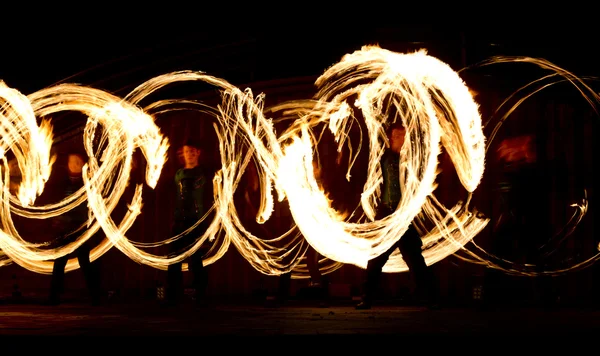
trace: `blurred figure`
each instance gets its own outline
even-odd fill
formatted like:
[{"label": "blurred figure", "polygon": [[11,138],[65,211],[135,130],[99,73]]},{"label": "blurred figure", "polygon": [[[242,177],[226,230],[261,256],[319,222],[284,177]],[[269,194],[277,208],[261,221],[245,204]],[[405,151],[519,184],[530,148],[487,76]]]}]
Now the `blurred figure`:
[{"label": "blurred figure", "polygon": [[536,248],[541,242],[541,238],[549,237],[541,230],[549,224],[544,224],[543,219],[544,212],[537,205],[546,199],[549,193],[544,187],[546,181],[542,175],[543,171],[540,163],[537,159],[537,150],[536,139],[534,135],[522,135],[502,140],[497,151],[498,158],[501,163],[502,171],[498,188],[501,201],[501,212],[496,224],[497,232],[497,244],[498,250],[524,262],[534,257]]},{"label": "blurred figure", "polygon": [[[412,223],[398,242],[385,252],[369,261],[366,270],[366,280],[364,286],[364,294],[361,302],[357,305],[355,309],[370,309],[381,277],[383,267],[397,247],[400,251],[402,256],[415,280],[417,291],[424,295],[428,306],[433,309],[438,309],[439,293],[436,279],[430,267],[426,264],[422,254],[422,239]],[[398,123],[389,128],[388,135],[390,142],[390,148],[383,154],[381,165],[383,173],[383,186],[381,200],[376,216],[378,220],[391,214],[396,210],[401,198],[401,191],[399,174],[400,154],[405,138],[405,128]]]},{"label": "blurred figure", "polygon": [[[75,251],[80,267],[84,274],[85,280],[90,293],[92,304],[96,305],[100,304],[101,291],[100,282],[99,264],[90,262],[89,255],[92,248],[92,239],[89,239]],[[88,206],[84,203],[79,205],[70,211],[59,216],[54,221],[55,225],[63,232],[60,238],[55,240],[62,245],[73,242],[76,237],[75,233],[88,219]],[[67,173],[63,198],[69,197],[83,187],[82,168],[85,162],[82,155],[71,153],[67,157]],[[64,288],[64,270],[69,258],[69,254],[59,258],[54,261],[49,299],[45,304],[52,305],[56,305],[60,303],[60,295]]]},{"label": "blurred figure", "polygon": [[[548,209],[551,204],[552,187],[548,186],[549,177],[557,181],[554,184],[565,190],[563,178],[567,171],[566,167],[556,168],[555,163],[541,162],[538,158],[538,150],[537,137],[531,133],[507,138],[501,141],[496,152],[501,169],[496,190],[499,201],[499,215],[493,227],[494,231],[491,252],[498,257],[524,266],[531,265],[532,271],[542,272],[547,261],[541,248],[551,235]],[[508,294],[518,285],[519,280],[505,276],[503,272],[489,270],[486,274],[486,290],[485,303],[489,306],[513,301],[514,297]],[[530,279],[536,282],[535,288],[543,292],[544,303],[550,302],[553,286],[552,277]]]},{"label": "blurred figure", "polygon": [[[200,143],[189,138],[183,145],[182,150],[184,162],[184,166],[177,171],[174,178],[176,194],[174,217],[174,223],[172,229],[172,236],[176,236],[196,224],[206,213],[210,209],[212,200],[212,183],[207,169],[199,165],[199,160],[203,152]],[[195,291],[195,300],[198,305],[203,305],[205,301],[208,282],[208,271],[203,262],[204,255],[208,252],[208,248],[205,244],[190,257],[189,269],[193,275],[193,283]],[[182,297],[184,289],[183,284],[182,261],[168,266],[166,296],[168,305],[178,305]],[[192,245],[196,239],[202,235],[208,227],[210,220],[206,219],[193,230],[170,244],[169,249],[171,254],[180,254]]]}]

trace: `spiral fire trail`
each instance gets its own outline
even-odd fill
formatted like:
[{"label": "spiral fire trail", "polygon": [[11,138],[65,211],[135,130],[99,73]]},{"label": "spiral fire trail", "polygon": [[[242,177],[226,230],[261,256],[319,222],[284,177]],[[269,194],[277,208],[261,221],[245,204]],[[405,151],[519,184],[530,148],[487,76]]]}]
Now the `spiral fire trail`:
[{"label": "spiral fire trail", "polygon": [[[413,220],[420,221],[426,263],[431,265],[460,250],[468,255],[467,260],[497,268],[481,251],[468,251],[465,246],[487,225],[489,219],[478,214],[469,203],[484,174],[486,146],[478,105],[461,77],[446,64],[422,51],[407,54],[393,52],[374,46],[367,46],[347,56],[320,75],[316,83],[319,90],[313,99],[288,102],[271,109],[279,118],[266,117],[263,95],[254,95],[251,89],[242,90],[221,79],[200,72],[182,71],[158,76],[142,84],[123,99],[98,89],[69,84],[57,85],[26,96],[4,85],[0,87],[2,141],[0,155],[7,168],[5,152],[14,151],[23,179],[16,196],[10,192],[8,174],[2,177],[0,248],[5,255],[0,266],[12,261],[34,272],[50,273],[54,259],[71,253],[100,229],[107,237],[91,251],[90,260],[96,260],[114,246],[134,261],[164,270],[168,265],[185,260],[209,240],[215,241],[204,264],[212,264],[223,256],[232,244],[253,267],[264,274],[276,275],[293,270],[302,276],[302,259],[308,243],[329,261],[321,267],[326,274],[348,263],[365,268],[367,261],[383,253],[400,238]],[[161,256],[146,251],[171,242],[182,235],[172,236],[156,243],[141,243],[129,240],[127,233],[142,210],[142,184],[136,185],[127,213],[119,224],[112,220],[111,215],[129,183],[133,152],[141,149],[147,162],[145,184],[153,189],[158,182],[166,159],[169,142],[158,129],[151,113],[165,112],[190,102],[216,120],[214,129],[219,141],[221,165],[213,179],[214,203],[209,227],[187,250],[176,256]],[[318,139],[317,128],[325,125],[335,138],[339,149],[348,142],[350,128],[360,113],[366,129],[369,164],[360,204],[364,215],[357,221],[351,221],[333,208],[330,201],[315,179],[312,162]],[[83,170],[84,188],[56,204],[34,206],[35,198],[41,194],[52,169],[52,127],[47,120],[37,126],[37,118],[47,118],[62,111],[79,111],[88,117],[83,136],[88,161]],[[256,236],[246,228],[237,213],[233,197],[247,165],[255,163],[260,181],[261,203],[255,220],[260,224],[270,219],[276,199],[287,203],[297,226],[275,238]],[[66,213],[79,204],[88,204],[89,220],[75,242],[54,248],[27,242],[20,236],[11,219],[11,213],[33,219],[45,219]],[[399,120],[406,128],[406,140],[401,152],[400,181],[403,190],[402,199],[395,213],[381,220],[373,219],[379,199],[382,173],[379,163],[387,144],[384,127]],[[167,100],[140,107],[142,101],[166,86],[181,82],[203,82],[216,87],[221,93],[221,103],[213,108],[188,100]],[[439,156],[442,147],[448,152],[464,190],[465,200],[450,208],[445,207],[434,195]],[[397,250],[384,267],[384,272],[403,272],[408,268]],[[292,124],[280,135],[275,132],[274,121],[278,119],[291,119]],[[79,268],[76,260],[70,259],[65,271]],[[353,159],[351,158],[346,177],[350,179]],[[425,222],[434,227],[424,231]],[[358,150],[363,146],[362,132]]]}]

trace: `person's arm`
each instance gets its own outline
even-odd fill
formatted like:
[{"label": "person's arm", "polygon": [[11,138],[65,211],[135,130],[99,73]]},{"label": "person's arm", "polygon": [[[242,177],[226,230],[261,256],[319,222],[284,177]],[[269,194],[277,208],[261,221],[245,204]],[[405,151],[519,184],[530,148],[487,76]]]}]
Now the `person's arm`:
[{"label": "person's arm", "polygon": [[214,202],[214,192],[213,181],[214,175],[212,171],[204,171],[202,177],[202,192],[203,190],[202,199],[202,205],[205,212],[210,209]]},{"label": "person's arm", "polygon": [[382,183],[381,200],[382,205],[385,205],[386,209],[390,207],[388,206],[390,199],[390,193],[389,189],[390,173],[389,164],[388,162],[389,156],[386,152],[381,159],[382,179],[383,179]]},{"label": "person's arm", "polygon": [[174,210],[174,215],[176,219],[180,217],[181,215],[181,207],[180,203],[181,199],[181,195],[180,174],[180,170],[178,170],[175,175],[173,180],[174,186],[175,195]]}]

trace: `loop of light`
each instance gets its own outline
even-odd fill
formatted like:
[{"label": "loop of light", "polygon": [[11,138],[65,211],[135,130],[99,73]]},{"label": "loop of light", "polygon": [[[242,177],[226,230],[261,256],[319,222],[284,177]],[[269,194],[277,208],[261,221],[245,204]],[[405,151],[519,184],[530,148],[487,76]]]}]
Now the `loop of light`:
[{"label": "loop of light", "polygon": [[[232,243],[246,260],[261,273],[275,275],[294,270],[299,278],[307,275],[303,259],[308,243],[326,258],[320,261],[320,269],[326,274],[348,263],[365,268],[368,260],[380,255],[397,241],[413,221],[423,234],[425,261],[433,264],[460,250],[486,226],[488,219],[471,210],[468,204],[483,175],[486,146],[478,106],[462,79],[446,64],[422,51],[405,54],[388,51],[375,46],[368,46],[344,57],[316,80],[319,91],[313,100],[292,101],[273,108],[273,113],[282,113],[282,118],[292,118],[292,124],[278,136],[274,129],[274,119],[265,117],[264,95],[254,96],[250,89],[242,90],[221,79],[200,72],[182,71],[158,76],[142,84],[123,99],[97,89],[69,84],[56,85],[27,96],[0,84],[0,157],[7,168],[5,152],[13,151],[23,178],[15,197],[9,190],[8,168],[2,178],[0,248],[4,254],[0,267],[12,261],[34,272],[51,273],[53,260],[71,253],[100,229],[107,237],[91,251],[91,261],[97,259],[114,246],[134,261],[164,270],[170,264],[183,261],[209,240],[214,241],[205,261],[209,265],[222,257]],[[192,104],[214,117],[222,167],[213,178],[214,194],[213,217],[206,231],[186,250],[176,255],[163,256],[149,253],[147,249],[171,243],[184,233],[155,243],[134,242],[125,236],[142,209],[142,184],[137,184],[125,217],[118,224],[110,217],[128,185],[134,150],[141,149],[147,162],[145,181],[151,189],[157,185],[170,145],[156,125],[153,115],[174,109],[179,104]],[[359,112],[367,129],[369,165],[360,205],[364,213],[355,222],[345,218],[331,206],[331,202],[314,177],[312,163],[317,128],[325,124],[334,136],[340,150],[347,141],[351,127]],[[61,111],[80,111],[88,117],[83,136],[88,161],[83,170],[84,187],[58,203],[40,206],[34,205],[50,175],[54,158],[50,155],[52,128],[47,118]],[[233,197],[247,165],[255,163],[261,184],[261,204],[255,220],[260,224],[270,219],[276,199],[280,202],[287,201],[296,225],[278,237],[256,236],[246,228],[238,216]],[[74,242],[53,248],[25,241],[14,226],[11,214],[36,219],[45,219],[63,214],[87,201],[89,219]],[[397,210],[386,218],[375,220],[382,176],[379,163],[387,143],[383,127],[400,120],[406,128],[406,139],[401,151],[400,177],[403,194]],[[219,88],[222,101],[216,108],[207,108],[202,103],[186,100],[166,100],[139,107],[143,100],[167,85],[185,81],[205,82]],[[441,146],[449,153],[466,194],[465,202],[448,209],[433,196]],[[397,250],[384,267],[384,272],[400,272],[408,269]],[[70,259],[65,271],[78,269],[77,260]],[[473,252],[470,256],[476,264],[483,261]],[[426,222],[434,227],[425,230]],[[350,179],[351,163],[346,178]],[[43,118],[39,127],[36,118]]]}]

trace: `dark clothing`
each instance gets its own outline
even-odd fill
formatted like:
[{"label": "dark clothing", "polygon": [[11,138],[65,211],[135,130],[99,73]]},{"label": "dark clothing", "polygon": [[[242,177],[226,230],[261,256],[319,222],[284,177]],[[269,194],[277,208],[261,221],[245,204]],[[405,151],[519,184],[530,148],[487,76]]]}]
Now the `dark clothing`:
[{"label": "dark clothing", "polygon": [[[526,261],[530,263],[542,262],[539,258],[539,248],[550,236],[548,229],[548,213],[551,202],[549,198],[551,195],[550,188],[547,184],[548,176],[557,178],[561,175],[551,170],[546,171],[537,163],[510,166],[505,165],[501,180],[498,185],[498,191],[500,198],[501,225],[495,235],[495,251],[503,258]],[[567,190],[567,182],[557,182],[560,188]],[[509,256],[519,250],[525,253],[521,256]],[[513,243],[517,243],[519,248],[508,247]],[[538,207],[533,208],[532,203]]]},{"label": "dark clothing", "polygon": [[197,167],[189,169],[184,168],[177,170],[175,177],[175,182],[177,194],[175,204],[175,220],[197,220],[203,216],[206,212],[207,198],[208,198],[206,193],[208,180],[206,174],[198,165]]},{"label": "dark clothing", "polygon": [[320,271],[319,266],[319,259],[321,258],[321,254],[317,251],[311,246],[309,245],[305,254],[306,258],[307,265],[311,279],[314,284],[322,284],[325,280],[327,276],[323,276]]},{"label": "dark clothing", "polygon": [[[189,271],[194,275],[193,286],[195,290],[195,296],[198,301],[204,298],[208,282],[208,269],[203,264],[203,258],[209,249],[204,245],[190,257],[189,266]],[[170,303],[176,303],[181,299],[183,292],[183,281],[182,262],[168,265],[167,278],[167,288],[166,295]],[[190,233],[169,244],[169,252],[172,254],[179,254],[190,247],[194,240],[206,231],[207,223],[203,222]],[[187,222],[179,221],[174,224],[171,235],[175,236],[181,233],[196,222],[197,220]]]},{"label": "dark clothing", "polygon": [[[100,300],[101,292],[99,266],[97,262],[91,263],[89,257],[90,252],[91,250],[90,245],[87,241],[75,251],[80,267],[84,274],[85,281],[89,291],[91,300],[93,304],[97,304]],[[56,304],[60,301],[60,295],[64,288],[64,281],[65,267],[69,259],[69,255],[54,260],[51,285],[50,298],[50,302]]]},{"label": "dark clothing", "polygon": [[[172,236],[176,236],[195,224],[204,216],[210,206],[212,192],[207,174],[200,166],[189,169],[183,168],[178,170],[175,176],[176,195],[174,221],[172,232]],[[195,289],[195,296],[197,303],[204,299],[208,281],[208,270],[203,264],[203,258],[209,249],[204,245],[190,257],[189,268],[194,277],[193,285]],[[182,262],[168,265],[167,280],[167,298],[169,303],[176,304],[183,295],[183,283]],[[169,253],[174,254],[179,254],[190,247],[196,238],[200,237],[206,230],[210,219],[206,219],[189,233],[169,245]]]},{"label": "dark clothing", "polygon": [[[76,234],[70,235],[70,233],[85,223],[88,218],[88,211],[87,202],[83,202],[65,214],[62,214],[55,219],[57,219],[64,236],[71,235],[69,242],[73,241]],[[83,179],[79,176],[69,176],[65,182],[64,199],[75,193],[81,188],[83,187]]]},{"label": "dark clothing", "polygon": [[[422,241],[419,234],[412,224],[411,224],[400,240],[385,252],[369,261],[366,270],[367,274],[364,289],[363,303],[367,306],[371,304],[379,283],[381,276],[383,267],[387,262],[390,256],[397,247],[400,251],[402,256],[415,280],[416,287],[418,292],[425,295],[426,299],[431,303],[436,302],[439,295],[437,284],[432,271],[426,264],[422,254]],[[381,205],[378,209],[376,219],[379,220],[391,214],[396,210],[401,198],[401,191],[399,175],[399,163],[400,157],[398,153],[388,150],[382,158],[383,189],[382,192]]]},{"label": "dark clothing", "polygon": [[279,276],[279,280],[277,294],[277,299],[279,303],[285,303],[288,301],[291,283],[292,272],[289,272],[282,274]]},{"label": "dark clothing", "polygon": [[[528,163],[524,162],[506,163],[502,165],[496,191],[499,200],[498,209],[499,221],[494,229],[491,251],[497,257],[518,264],[520,269],[536,272],[552,269],[549,265],[553,260],[553,254],[560,245],[560,237],[553,239],[552,224],[560,226],[561,222],[554,222],[551,218],[549,209],[555,205],[565,207],[569,204],[568,168],[564,163],[556,161],[540,162],[540,161]],[[533,282],[535,291],[540,293],[543,303],[552,303],[557,294],[552,276],[539,276],[535,278],[521,278],[506,275],[503,271],[488,269],[485,276],[485,303],[491,305],[525,301],[520,299],[528,295],[526,291],[519,291],[517,287],[529,290],[528,283]],[[560,190],[553,191],[552,186]]]},{"label": "dark clothing", "polygon": [[[99,266],[97,262],[91,263],[89,257],[92,247],[91,238],[78,248],[75,252],[86,282],[92,302],[95,304],[99,302],[101,292]],[[78,228],[85,223],[88,217],[88,209],[85,202],[68,212],[57,217],[60,228],[62,231],[61,236],[55,241],[62,245],[73,242],[82,231],[78,233],[72,233]],[[70,256],[66,255],[55,260],[53,266],[52,278],[50,292],[50,303],[54,304],[58,304],[60,300],[60,295],[64,288],[64,270]],[[79,190],[84,185],[81,176],[69,176],[66,182],[64,193],[65,198]]]},{"label": "dark clothing", "polygon": [[388,149],[383,155],[381,165],[382,165],[383,185],[381,203],[387,207],[387,209],[393,209],[392,213],[399,203],[401,198],[400,176],[399,165],[400,158],[398,154]]},{"label": "dark clothing", "polygon": [[[417,230],[411,224],[401,239],[385,252],[369,261],[366,269],[367,275],[364,287],[364,292],[363,303],[371,304],[381,278],[383,268],[392,253],[398,248],[411,273],[414,277],[417,290],[429,303],[435,303],[439,297],[439,292],[436,279],[431,268],[427,266],[424,258],[422,255],[422,240]],[[383,208],[378,211],[377,219],[381,219],[395,211]]]},{"label": "dark clothing", "polygon": [[305,255],[308,268],[311,280],[311,286],[317,290],[319,299],[321,300],[320,305],[324,307],[328,306],[330,297],[329,290],[329,275],[325,274],[324,276],[319,269],[319,261],[322,257],[320,253],[313,248],[310,244]]}]

